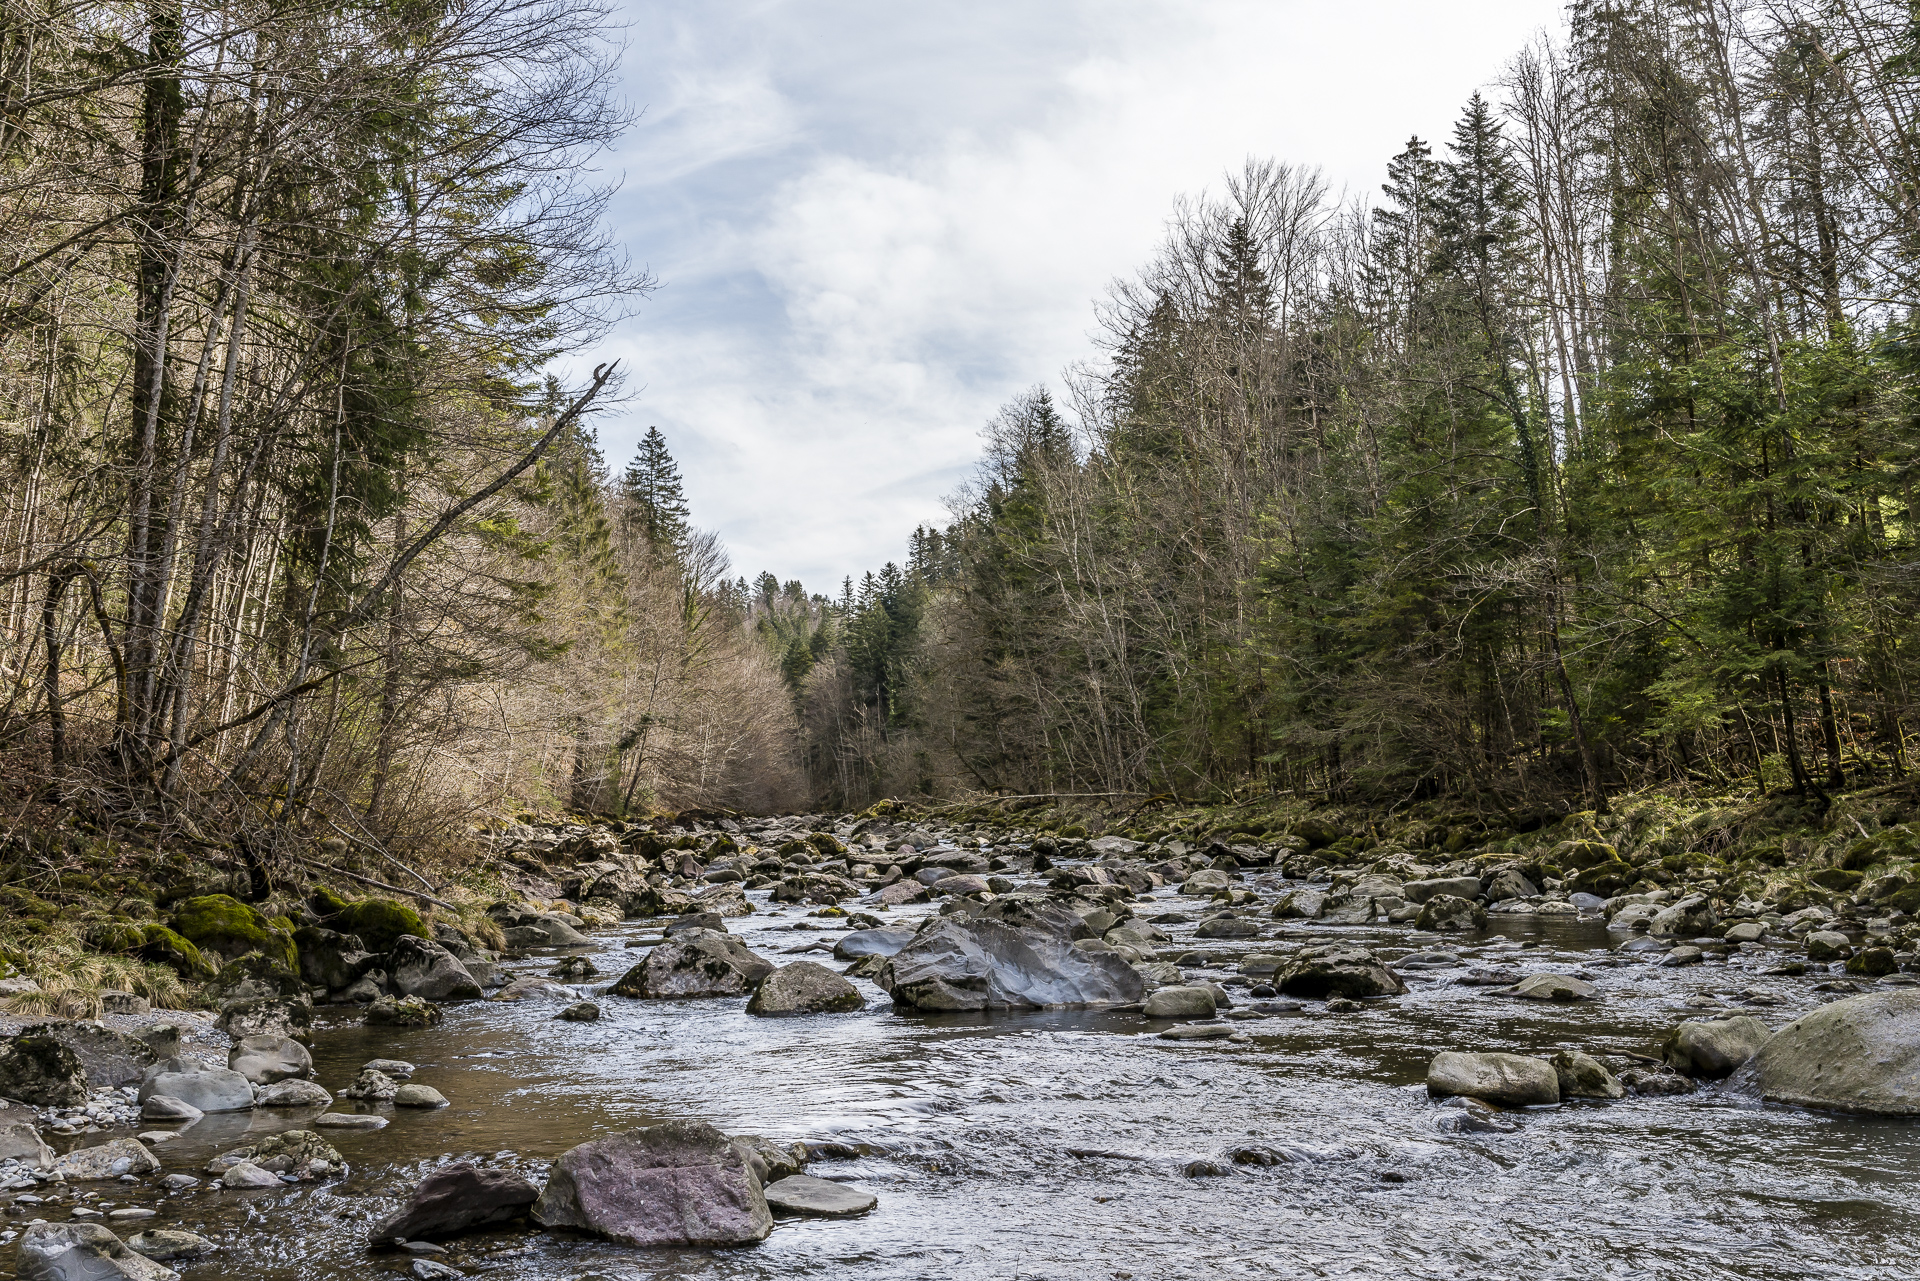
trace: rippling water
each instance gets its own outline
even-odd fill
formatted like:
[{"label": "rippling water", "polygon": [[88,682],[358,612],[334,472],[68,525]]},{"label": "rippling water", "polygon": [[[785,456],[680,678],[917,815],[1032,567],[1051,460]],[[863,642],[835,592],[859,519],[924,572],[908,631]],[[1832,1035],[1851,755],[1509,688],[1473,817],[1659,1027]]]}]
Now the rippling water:
[{"label": "rippling water", "polygon": [[[353,1169],[339,1184],[254,1193],[206,1190],[159,1199],[157,1189],[94,1184],[103,1201],[154,1205],[161,1215],[138,1226],[179,1226],[219,1240],[222,1253],[182,1268],[188,1278],[357,1278],[405,1267],[404,1257],[366,1253],[363,1231],[437,1161],[467,1154],[536,1163],[594,1136],[677,1116],[709,1120],[728,1132],[843,1143],[852,1155],[815,1162],[810,1173],[854,1182],[879,1195],[879,1209],[856,1221],[781,1220],[767,1242],[734,1251],[646,1252],[535,1233],[493,1233],[450,1243],[446,1263],[494,1278],[1137,1278],[1224,1277],[1503,1278],[1883,1278],[1915,1275],[1920,1232],[1920,1128],[1731,1103],[1712,1092],[1528,1110],[1514,1134],[1442,1135],[1422,1085],[1426,1062],[1438,1049],[1648,1051],[1697,994],[1768,993],[1780,1004],[1750,1011],[1776,1026],[1822,1000],[1812,978],[1762,977],[1766,956],[1673,971],[1611,954],[1600,927],[1547,917],[1456,946],[1470,961],[1560,972],[1586,965],[1603,998],[1580,1006],[1543,1005],[1447,983],[1448,971],[1410,977],[1414,991],[1348,1015],[1306,1010],[1243,1024],[1248,1043],[1160,1041],[1140,1016],[1085,1013],[901,1018],[869,984],[866,1013],[785,1020],[751,1019],[739,1000],[649,1004],[606,997],[599,1023],[557,1022],[554,1004],[450,1006],[444,1027],[416,1032],[352,1027],[319,1032],[314,1055],[320,1082],[338,1091],[370,1057],[402,1057],[453,1103],[437,1113],[398,1112],[384,1131],[329,1133]],[[299,1126],[312,1111],[206,1119],[156,1150],[169,1170],[193,1172],[248,1133]],[[730,923],[769,957],[835,931],[795,931],[792,908]],[[1393,953],[1437,946],[1433,934],[1300,926],[1270,930],[1289,939],[1360,939]],[[1286,1150],[1292,1162],[1190,1178],[1183,1167],[1256,1142]],[[622,944],[652,932],[633,922],[588,951],[609,982],[637,957]],[[1219,960],[1271,947],[1271,940],[1194,945]],[[1197,904],[1135,904],[1141,917]]]}]

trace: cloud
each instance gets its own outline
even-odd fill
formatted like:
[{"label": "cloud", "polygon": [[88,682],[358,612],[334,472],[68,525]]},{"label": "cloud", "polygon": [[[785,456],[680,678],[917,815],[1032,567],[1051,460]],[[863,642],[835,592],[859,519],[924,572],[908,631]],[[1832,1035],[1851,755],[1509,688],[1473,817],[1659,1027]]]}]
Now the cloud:
[{"label": "cloud", "polygon": [[1407,134],[1443,135],[1459,107],[1556,9],[1538,0],[1501,0],[1472,9],[1426,4],[1331,5],[1299,2],[976,3],[941,8],[873,3],[687,4],[636,12],[628,84],[650,107],[623,159],[633,176],[620,206],[622,234],[668,285],[601,353],[626,356],[647,391],[601,434],[616,462],[650,423],[660,425],[682,462],[697,521],[718,528],[748,576],[764,568],[822,591],[900,554],[915,523],[945,521],[943,499],[974,461],[979,427],[1007,397],[1092,354],[1093,304],[1111,278],[1128,273],[1151,254],[1175,196],[1211,185],[1250,154],[1324,168],[1335,187],[1370,192]]}]

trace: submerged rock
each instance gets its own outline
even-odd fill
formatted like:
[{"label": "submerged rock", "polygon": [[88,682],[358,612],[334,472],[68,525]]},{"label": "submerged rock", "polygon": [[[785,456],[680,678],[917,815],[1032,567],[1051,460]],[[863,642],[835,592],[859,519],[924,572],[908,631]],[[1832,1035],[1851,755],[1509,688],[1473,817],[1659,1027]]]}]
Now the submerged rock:
[{"label": "submerged rock", "polygon": [[148,1259],[161,1262],[198,1257],[215,1251],[219,1247],[206,1238],[187,1231],[155,1228],[147,1230],[125,1240],[127,1247]]},{"label": "submerged rock", "polygon": [[408,1240],[438,1238],[509,1222],[528,1214],[539,1196],[538,1189],[514,1171],[479,1168],[467,1162],[435,1171],[421,1182],[402,1207],[369,1229],[369,1243],[384,1244],[397,1238]]},{"label": "submerged rock", "polygon": [[1788,1024],[1761,1046],[1733,1075],[1727,1087],[1730,1091],[1755,1095],[1770,1102],[1874,1115],[1920,1116],[1920,990],[1906,989],[1849,997],[1824,1006]]},{"label": "submerged rock", "polygon": [[1437,1098],[1459,1095],[1511,1107],[1557,1103],[1561,1097],[1559,1079],[1555,1066],[1543,1059],[1507,1053],[1473,1053],[1450,1051],[1437,1054],[1429,1066],[1427,1077],[1428,1095]]},{"label": "submerged rock", "polygon": [[773,971],[760,982],[747,1006],[747,1014],[765,1017],[781,1017],[816,1013],[849,1012],[865,1008],[865,999],[852,983],[822,966],[810,961],[798,961]]},{"label": "submerged rock", "polygon": [[741,1244],[763,1240],[772,1229],[772,1216],[759,1182],[741,1151],[723,1133],[703,1122],[676,1121],[583,1143],[559,1155],[531,1216],[543,1226],[572,1228],[634,1246],[707,1246]]},{"label": "submerged rock", "polygon": [[866,1213],[877,1205],[877,1198],[872,1194],[849,1187],[844,1184],[795,1173],[766,1186],[765,1194],[768,1205],[776,1211],[826,1217],[848,1217]]},{"label": "submerged rock", "polygon": [[1545,973],[1528,975],[1508,990],[1513,996],[1540,1001],[1567,1002],[1590,1000],[1598,995],[1599,989],[1591,983],[1566,975]]},{"label": "submerged rock", "polygon": [[1141,999],[1144,979],[1118,954],[1075,949],[1068,930],[1038,919],[1023,929],[990,917],[964,919],[944,918],[925,928],[887,963],[875,981],[892,995],[897,1010],[959,1011],[1125,1003]]},{"label": "submerged rock", "polygon": [[645,960],[631,968],[611,989],[613,995],[645,999],[689,999],[744,995],[776,968],[772,962],[749,951],[737,937],[716,931],[695,928],[676,934],[654,947]]}]

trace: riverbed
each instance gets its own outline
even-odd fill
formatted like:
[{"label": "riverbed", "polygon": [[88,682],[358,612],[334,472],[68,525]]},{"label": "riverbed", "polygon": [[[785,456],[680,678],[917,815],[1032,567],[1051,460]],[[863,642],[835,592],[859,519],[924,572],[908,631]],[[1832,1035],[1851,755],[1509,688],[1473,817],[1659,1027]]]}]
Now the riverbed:
[{"label": "riverbed", "polygon": [[[1179,913],[1191,920],[1160,925],[1216,979],[1234,976],[1240,956],[1300,941],[1360,941],[1390,958],[1444,947],[1463,964],[1406,972],[1410,993],[1337,1014],[1318,1003],[1237,1024],[1244,1041],[1169,1042],[1141,1014],[1066,1012],[934,1017],[894,1015],[885,994],[862,980],[865,1012],[778,1020],[746,1016],[743,999],[664,1003],[599,996],[600,1022],[557,1021],[558,1001],[449,1005],[444,1026],[420,1031],[333,1025],[314,1034],[316,1078],[336,1092],[372,1057],[407,1059],[452,1105],[436,1112],[397,1110],[379,1132],[326,1131],[352,1167],[343,1181],[250,1192],[89,1183],[98,1205],[154,1207],[158,1216],[120,1229],[180,1227],[218,1241],[220,1253],[178,1266],[186,1279],[324,1279],[405,1273],[407,1256],[367,1252],[364,1229],[438,1163],[464,1158],[523,1169],[538,1182],[552,1156],[586,1139],[674,1117],[816,1146],[810,1174],[851,1182],[879,1196],[878,1209],[854,1221],[781,1219],[765,1243],[728,1251],[647,1252],[538,1231],[492,1232],[449,1242],[442,1263],[500,1281],[588,1278],[1364,1278],[1884,1278],[1912,1274],[1920,1233],[1920,1127],[1733,1102],[1715,1090],[1523,1110],[1513,1133],[1442,1133],[1423,1085],[1427,1061],[1440,1049],[1648,1054],[1671,1025],[1721,1006],[1778,1025],[1834,996],[1814,989],[1832,974],[1766,975],[1781,955],[1764,949],[1681,969],[1622,952],[1597,919],[1509,917],[1469,940],[1405,929],[1266,922],[1261,940],[1192,941],[1203,903],[1167,889],[1133,904],[1140,918]],[[154,1148],[168,1172],[198,1173],[212,1157],[266,1131],[304,1127],[313,1110],[210,1117]],[[839,926],[753,893],[757,912],[728,923],[756,951],[783,964]],[[1598,1000],[1571,1005],[1533,1002],[1452,981],[1472,966],[1582,975],[1601,988]],[[658,927],[631,922],[596,933],[593,947],[513,961],[513,970],[544,974],[561,954],[588,955],[601,972],[587,994],[619,977]],[[1236,1164],[1233,1152],[1263,1146],[1275,1164]],[[14,1208],[3,1226],[17,1231],[30,1215]],[[933,909],[890,912],[890,925]]]}]

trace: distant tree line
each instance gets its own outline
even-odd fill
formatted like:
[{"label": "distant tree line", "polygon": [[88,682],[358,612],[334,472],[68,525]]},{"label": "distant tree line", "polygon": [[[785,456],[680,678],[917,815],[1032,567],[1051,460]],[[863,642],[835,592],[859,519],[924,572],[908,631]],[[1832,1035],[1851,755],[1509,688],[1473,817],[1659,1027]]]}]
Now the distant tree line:
[{"label": "distant tree line", "polygon": [[1654,784],[1820,793],[1906,774],[1919,693],[1920,324],[1920,19],[1909,4],[1577,0],[1564,38],[1523,49],[1488,97],[1473,96],[1442,147],[1414,138],[1390,161],[1380,200],[1342,206],[1314,172],[1254,161],[1213,196],[1180,203],[1161,251],[1099,309],[1102,359],[1069,376],[1066,414],[1043,389],[1017,398],[989,426],[979,482],[959,497],[951,527],[917,532],[909,565],[868,577],[833,609],[839,640],[802,689],[809,785],[838,801],[919,788],[1225,794],[1250,787],[1401,801],[1456,794],[1503,806],[1606,807],[1609,796]]}]

